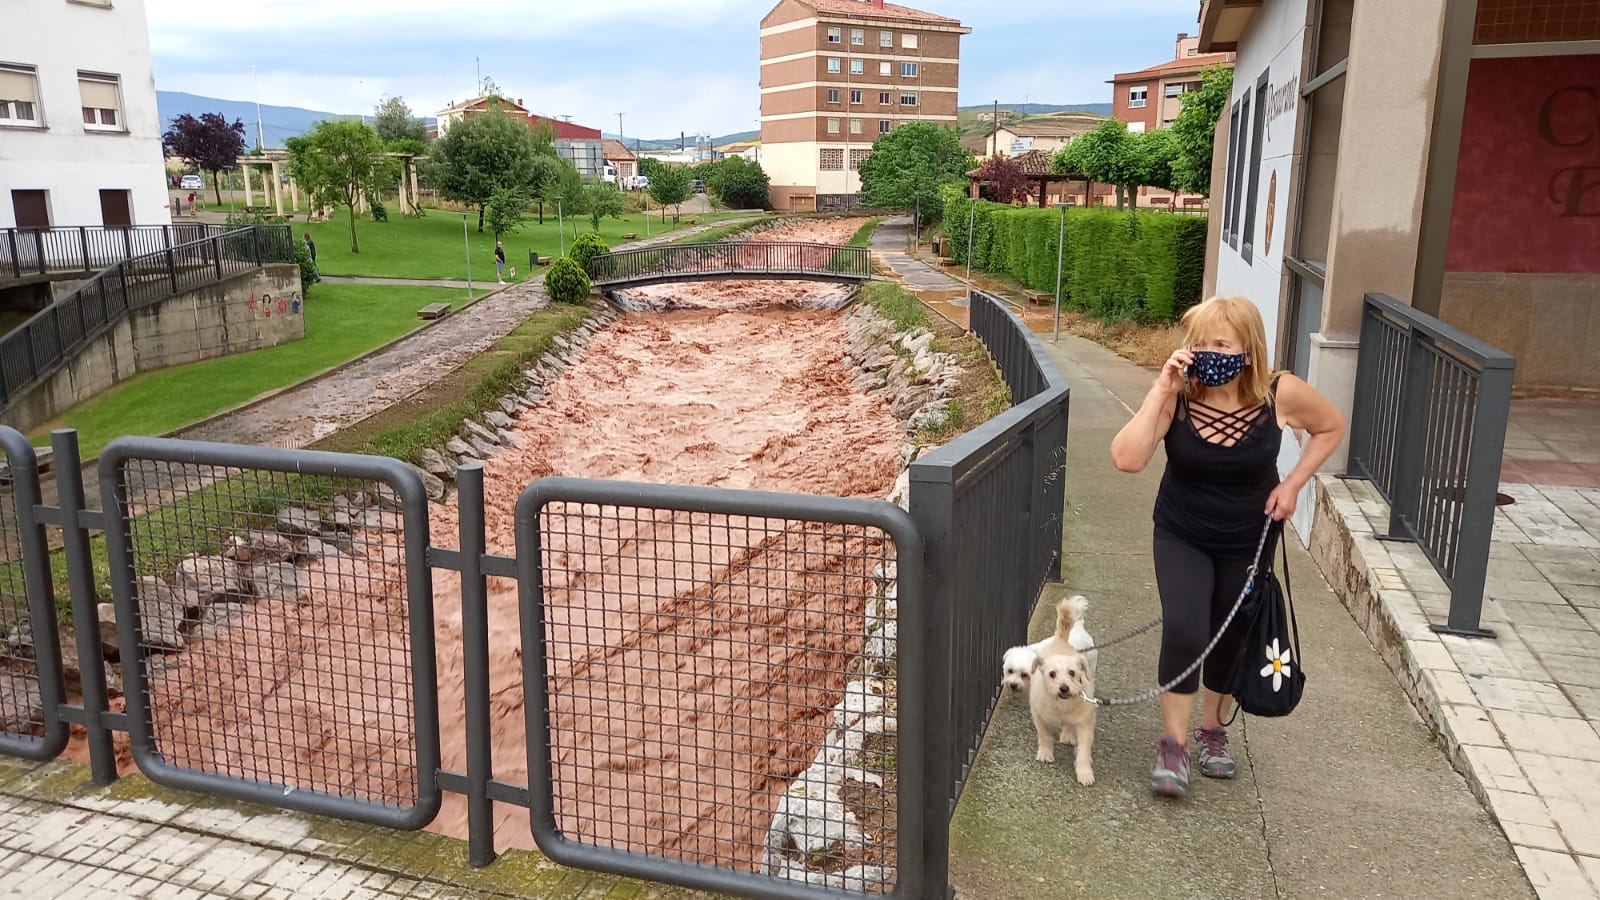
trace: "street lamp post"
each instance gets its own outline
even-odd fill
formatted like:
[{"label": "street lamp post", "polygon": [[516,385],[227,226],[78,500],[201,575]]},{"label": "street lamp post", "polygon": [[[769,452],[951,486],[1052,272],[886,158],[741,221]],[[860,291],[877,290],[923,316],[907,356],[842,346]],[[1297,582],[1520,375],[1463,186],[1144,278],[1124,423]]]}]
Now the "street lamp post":
[{"label": "street lamp post", "polygon": [[255,102],[257,112],[258,124],[258,149],[264,149],[264,133],[259,95],[259,83],[256,70],[256,65],[251,65],[254,90],[256,95]]},{"label": "street lamp post", "polygon": [[464,255],[466,267],[468,300],[472,300],[472,283],[470,259],[469,217],[467,213],[462,214],[463,225]]},{"label": "street lamp post", "polygon": [[1064,256],[1064,236],[1066,213],[1066,205],[1061,205],[1061,212],[1060,231],[1058,237],[1058,261],[1056,275],[1054,341],[1059,343],[1061,306],[1062,273]]}]

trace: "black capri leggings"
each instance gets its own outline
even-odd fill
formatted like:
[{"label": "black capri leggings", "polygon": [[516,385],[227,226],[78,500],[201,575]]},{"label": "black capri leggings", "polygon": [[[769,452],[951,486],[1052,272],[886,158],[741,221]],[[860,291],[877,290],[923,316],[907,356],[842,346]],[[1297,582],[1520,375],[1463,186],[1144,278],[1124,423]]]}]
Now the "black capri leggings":
[{"label": "black capri leggings", "polygon": [[[1157,677],[1162,685],[1179,675],[1200,656],[1237,600],[1252,560],[1217,557],[1157,526],[1153,537],[1154,564],[1163,617],[1162,637]],[[1172,693],[1193,695],[1202,679],[1206,689],[1219,693],[1230,693],[1229,679],[1244,636],[1244,622],[1239,614],[1200,669],[1174,685]],[[1275,527],[1263,551],[1263,560],[1270,560],[1280,532]]]}]

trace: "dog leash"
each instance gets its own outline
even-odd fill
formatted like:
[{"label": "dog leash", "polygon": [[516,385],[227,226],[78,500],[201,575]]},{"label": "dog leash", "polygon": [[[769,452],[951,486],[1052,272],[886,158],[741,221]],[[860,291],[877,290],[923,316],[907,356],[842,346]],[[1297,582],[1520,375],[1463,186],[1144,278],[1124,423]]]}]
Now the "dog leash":
[{"label": "dog leash", "polygon": [[[1274,522],[1269,514],[1260,537],[1253,561],[1247,572],[1247,576],[1234,605],[1209,643],[1193,663],[1180,674],[1167,682],[1133,696],[1120,698],[1106,698],[1084,697],[1086,701],[1097,707],[1134,705],[1152,700],[1167,692],[1198,669],[1218,644],[1239,611],[1245,599],[1251,592],[1258,572],[1262,555]],[[1131,634],[1120,637],[1119,642],[1151,628],[1162,620],[1158,619]]]}]

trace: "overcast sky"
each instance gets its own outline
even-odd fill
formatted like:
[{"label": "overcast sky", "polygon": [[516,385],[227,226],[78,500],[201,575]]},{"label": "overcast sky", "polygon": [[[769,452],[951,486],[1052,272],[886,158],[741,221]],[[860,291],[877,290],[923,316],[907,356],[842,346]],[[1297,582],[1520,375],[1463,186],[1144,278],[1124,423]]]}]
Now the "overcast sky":
[{"label": "overcast sky", "polygon": [[[212,0],[146,0],[158,89],[343,113],[368,112],[381,97],[399,95],[423,116],[475,93],[475,66],[535,112],[615,131],[622,111],[624,134],[654,139],[699,131],[721,134],[758,128],[758,27],[774,0],[477,0],[462,4],[425,0],[258,0],[243,5]],[[995,101],[1062,103],[1110,102],[1109,76],[1170,59],[1176,33],[1196,30],[1197,0],[920,0],[910,5],[960,19],[974,31],[963,40],[960,95],[962,105]],[[258,69],[259,95],[252,80],[251,65]]]}]

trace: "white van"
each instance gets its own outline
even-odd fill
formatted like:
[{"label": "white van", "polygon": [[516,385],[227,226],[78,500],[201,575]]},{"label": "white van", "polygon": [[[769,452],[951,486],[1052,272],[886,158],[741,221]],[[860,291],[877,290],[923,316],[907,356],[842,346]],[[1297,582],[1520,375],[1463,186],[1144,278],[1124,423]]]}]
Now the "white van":
[{"label": "white van", "polygon": [[615,184],[617,181],[618,172],[614,164],[610,162],[605,162],[602,167],[601,179],[603,182]]}]

